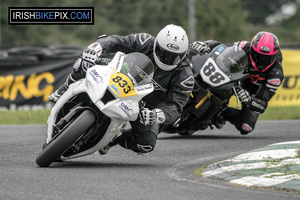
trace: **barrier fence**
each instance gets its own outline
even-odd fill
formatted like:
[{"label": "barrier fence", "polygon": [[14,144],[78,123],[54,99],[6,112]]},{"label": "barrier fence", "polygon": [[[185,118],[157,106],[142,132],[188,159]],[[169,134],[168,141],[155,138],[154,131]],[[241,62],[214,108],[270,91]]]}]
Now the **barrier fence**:
[{"label": "barrier fence", "polygon": [[59,86],[63,84],[67,76],[72,70],[72,66],[78,54],[82,52],[82,47],[54,46],[48,48],[32,47],[12,48],[6,51],[2,51],[0,55],[0,108],[3,109],[8,108],[12,109],[38,107],[45,105],[49,102],[48,97],[52,92],[56,90]]}]

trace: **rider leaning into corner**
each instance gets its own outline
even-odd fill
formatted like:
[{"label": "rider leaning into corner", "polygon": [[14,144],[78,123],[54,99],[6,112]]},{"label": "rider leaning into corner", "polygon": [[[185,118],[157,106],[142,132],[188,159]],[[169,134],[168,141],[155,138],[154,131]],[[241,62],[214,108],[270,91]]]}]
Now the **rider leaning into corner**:
[{"label": "rider leaning into corner", "polygon": [[156,38],[146,33],[133,34],[126,36],[119,36],[115,35],[109,36],[104,35],[99,37],[97,41],[89,45],[83,52],[81,57],[77,59],[73,66],[74,70],[68,77],[64,85],[63,85],[52,94],[48,98],[55,103],[68,88],[70,84],[84,77],[88,68],[96,64],[100,57],[105,57],[113,53],[120,51],[127,54],[133,52],[141,52],[150,58],[154,65],[154,73],[153,82],[155,90],[151,93],[142,99],[146,104],[145,108],[141,110],[141,114],[136,121],[131,122],[132,131],[123,131],[122,135],[109,144],[100,154],[106,154],[110,147],[118,144],[123,147],[138,153],[146,153],[150,152],[154,149],[159,131],[160,124],[171,124],[179,118],[183,109],[194,86],[194,79],[192,70],[187,58],[186,53],[188,49],[188,38],[185,31],[182,27],[171,24],[166,26],[157,34]]},{"label": "rider leaning into corner", "polygon": [[[242,86],[238,92],[238,96],[242,104],[242,110],[230,107],[224,110],[218,118],[213,122],[217,128],[222,128],[226,121],[228,121],[232,124],[239,130],[241,134],[245,135],[253,131],[258,118],[266,109],[270,100],[275,94],[282,82],[284,78],[282,66],[282,54],[280,50],[278,38],[272,33],[263,31],[256,34],[251,41],[252,42],[246,41],[235,42],[226,46],[235,46],[244,50],[248,56],[248,64],[246,70],[249,74],[248,78],[243,81]],[[222,42],[212,40],[203,42],[197,41],[191,44],[190,43],[190,48],[200,54],[206,53]]]}]

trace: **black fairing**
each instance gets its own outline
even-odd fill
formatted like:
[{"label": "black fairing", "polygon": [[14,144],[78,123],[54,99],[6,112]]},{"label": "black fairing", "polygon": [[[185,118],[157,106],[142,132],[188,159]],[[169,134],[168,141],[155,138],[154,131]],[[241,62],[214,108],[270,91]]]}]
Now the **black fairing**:
[{"label": "black fairing", "polygon": [[[246,53],[242,49],[238,49],[235,47],[228,47],[224,45],[219,45],[213,49],[210,53],[202,55],[193,54],[193,52],[188,56],[192,64],[195,76],[196,83],[192,95],[184,108],[179,122],[169,126],[162,126],[161,131],[169,133],[178,133],[182,135],[188,135],[198,130],[205,130],[208,126],[212,127],[212,122],[215,117],[219,115],[222,111],[228,107],[229,100],[233,93],[233,87],[238,85],[238,81],[245,79],[248,75],[245,71],[248,60]],[[210,97],[200,106],[195,106],[200,102],[207,96]]]},{"label": "black fairing", "polygon": [[[209,54],[201,55],[195,55],[190,57],[190,60],[193,66],[193,69],[196,75],[196,81],[199,86],[208,90],[213,94],[217,96],[222,99],[226,99],[230,98],[233,94],[232,88],[236,83],[237,81],[245,79],[249,75],[245,71],[248,59],[246,53],[242,50],[237,50],[235,46],[229,47],[223,45],[219,45],[212,50]],[[203,79],[206,78],[206,80]]]}]

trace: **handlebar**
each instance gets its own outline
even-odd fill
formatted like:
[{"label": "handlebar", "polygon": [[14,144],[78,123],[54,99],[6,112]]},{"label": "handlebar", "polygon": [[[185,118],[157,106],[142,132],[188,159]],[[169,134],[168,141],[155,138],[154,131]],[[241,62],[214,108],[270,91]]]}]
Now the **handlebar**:
[{"label": "handlebar", "polygon": [[99,65],[108,65],[110,60],[108,59],[98,58],[98,59],[95,63]]}]

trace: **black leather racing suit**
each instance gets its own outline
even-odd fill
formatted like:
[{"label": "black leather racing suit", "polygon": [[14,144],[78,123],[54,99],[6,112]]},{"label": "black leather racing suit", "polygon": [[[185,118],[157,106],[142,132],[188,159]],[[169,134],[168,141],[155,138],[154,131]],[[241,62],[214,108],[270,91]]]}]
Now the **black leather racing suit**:
[{"label": "black leather racing suit", "polygon": [[[225,44],[228,46],[236,46],[237,48],[241,48],[245,51],[249,58],[247,68],[249,74],[248,78],[243,81],[242,86],[245,89],[252,95],[252,100],[250,106],[242,106],[242,110],[231,108],[226,109],[223,113],[224,119],[235,125],[236,128],[243,134],[247,134],[253,131],[259,115],[263,113],[267,107],[270,100],[275,94],[277,90],[281,84],[284,78],[283,70],[281,65],[282,61],[282,54],[280,50],[278,50],[274,64],[267,70],[263,72],[259,72],[254,69],[251,62],[250,55],[250,41],[241,41],[239,42],[235,42],[231,44]],[[222,43],[216,41],[210,40],[205,42],[209,45],[211,49]]]},{"label": "black leather racing suit", "polygon": [[[146,103],[146,107],[151,109],[158,108],[162,110],[166,117],[164,124],[170,124],[176,121],[180,116],[184,106],[186,103],[192,91],[194,84],[194,79],[191,67],[186,57],[174,70],[169,71],[165,71],[159,68],[154,61],[153,50],[155,38],[149,34],[143,33],[139,33],[126,36],[119,36],[115,35],[109,36],[100,36],[96,42],[100,43],[102,47],[102,52],[101,57],[105,57],[112,53],[116,53],[118,51],[122,51],[123,53],[140,52],[148,56],[154,64],[154,72],[153,83],[156,89],[151,93],[142,99]],[[159,132],[159,125],[157,124],[144,126],[146,125],[140,123],[140,119],[135,120],[137,121],[131,123],[133,132],[124,133],[116,140],[120,145],[131,150],[144,153],[152,151],[156,143],[157,136]],[[76,80],[85,76],[85,69],[76,69],[71,75],[71,79]]]}]

